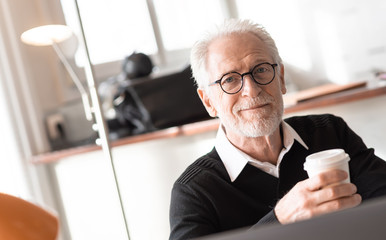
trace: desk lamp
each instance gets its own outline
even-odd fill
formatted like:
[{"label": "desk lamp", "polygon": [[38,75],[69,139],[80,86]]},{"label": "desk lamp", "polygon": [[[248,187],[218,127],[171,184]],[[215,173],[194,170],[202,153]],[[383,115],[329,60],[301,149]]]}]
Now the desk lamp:
[{"label": "desk lamp", "polygon": [[[24,43],[35,46],[52,46],[81,94],[86,118],[91,122],[95,116],[95,122],[94,126],[98,130],[99,138],[96,143],[101,146],[107,160],[109,161],[113,176],[121,209],[123,221],[124,221],[126,230],[127,238],[130,239],[129,235],[128,226],[122,200],[111,151],[110,143],[108,137],[108,129],[102,111],[101,105],[97,91],[96,84],[85,37],[79,12],[79,8],[77,8],[82,35],[80,40],[84,47],[87,58],[85,66],[85,70],[88,88],[87,92],[66,58],[69,57],[73,57],[77,48],[78,40],[70,27],[63,25],[47,25],[34,28],[28,30],[21,35],[21,39]],[[90,93],[91,101],[91,106],[90,104],[88,92]]]},{"label": "desk lamp", "polygon": [[75,72],[66,58],[72,58],[76,51],[78,46],[78,42],[77,38],[70,27],[63,25],[46,25],[33,28],[24,32],[21,36],[21,40],[26,44],[34,46],[52,46],[71,78],[75,84],[81,95],[84,109],[87,120],[92,121],[93,119],[92,113],[90,107],[89,96]]}]

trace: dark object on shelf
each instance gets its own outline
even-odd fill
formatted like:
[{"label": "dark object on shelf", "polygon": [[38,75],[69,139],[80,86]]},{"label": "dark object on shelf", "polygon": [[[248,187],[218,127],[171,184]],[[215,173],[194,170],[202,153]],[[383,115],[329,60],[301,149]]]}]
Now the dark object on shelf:
[{"label": "dark object on shelf", "polygon": [[134,89],[130,86],[121,86],[118,90],[118,94],[114,99],[113,103],[116,113],[116,118],[109,121],[108,122],[112,138],[118,138],[122,136],[129,135],[135,135],[156,130],[156,129],[151,120],[149,113],[143,104],[141,100]]},{"label": "dark object on shelf", "polygon": [[134,53],[124,59],[122,66],[122,70],[124,74],[127,79],[133,79],[147,76],[152,72],[153,68],[153,64],[149,56],[146,55],[142,53]]},{"label": "dark object on shelf", "polygon": [[117,134],[119,138],[125,135],[133,135],[185,124],[197,121],[209,119],[210,117],[207,112],[198,96],[194,83],[191,76],[190,65],[179,72],[155,78],[149,77],[134,79],[125,82],[120,87],[120,94],[114,99],[118,122],[122,123],[122,118],[127,121],[121,126],[114,120],[109,120],[109,127],[112,134]]}]

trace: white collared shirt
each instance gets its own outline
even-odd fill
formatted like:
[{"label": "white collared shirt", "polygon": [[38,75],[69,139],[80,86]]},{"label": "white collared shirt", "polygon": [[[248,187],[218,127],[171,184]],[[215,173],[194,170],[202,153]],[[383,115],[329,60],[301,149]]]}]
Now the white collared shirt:
[{"label": "white collared shirt", "polygon": [[282,121],[283,141],[284,148],[280,152],[276,165],[272,164],[268,162],[262,162],[258,160],[251,157],[237,148],[228,140],[221,124],[220,124],[215,143],[215,147],[220,157],[223,162],[232,182],[235,181],[243,169],[248,163],[260,169],[265,172],[278,178],[279,176],[279,167],[282,160],[284,156],[291,148],[295,140],[299,142],[304,148],[308,149],[308,147],[301,138],[295,130],[289,125],[286,122]]}]

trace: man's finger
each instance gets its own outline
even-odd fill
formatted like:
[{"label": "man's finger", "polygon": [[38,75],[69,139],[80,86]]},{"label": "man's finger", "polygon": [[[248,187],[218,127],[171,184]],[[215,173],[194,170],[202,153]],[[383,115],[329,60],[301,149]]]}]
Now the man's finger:
[{"label": "man's finger", "polygon": [[313,177],[311,177],[307,183],[307,189],[311,191],[315,191],[330,185],[344,181],[348,176],[347,172],[346,172],[342,170],[341,170],[336,169],[321,173]]},{"label": "man's finger", "polygon": [[358,194],[354,194],[354,195],[347,197],[340,198],[332,201],[326,202],[323,203],[319,205],[314,209],[314,213],[315,215],[319,215],[335,211],[342,210],[358,206],[361,203],[362,199],[360,195]]},{"label": "man's finger", "polygon": [[355,185],[350,183],[340,183],[336,184],[330,185],[321,189],[317,191],[314,191],[312,195],[317,205],[318,204],[322,204],[322,203],[330,201],[344,197],[348,197],[353,195],[356,193],[357,189]]}]

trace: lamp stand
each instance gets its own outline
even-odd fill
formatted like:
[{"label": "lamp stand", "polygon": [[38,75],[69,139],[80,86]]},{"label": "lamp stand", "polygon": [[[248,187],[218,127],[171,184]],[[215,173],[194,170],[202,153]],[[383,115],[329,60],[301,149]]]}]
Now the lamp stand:
[{"label": "lamp stand", "polygon": [[76,74],[62,51],[58,45],[55,41],[52,41],[52,45],[59,58],[63,64],[77,88],[81,94],[82,101],[84,110],[85,112],[86,118],[88,121],[92,121],[93,119],[91,106],[89,100],[89,96],[83,85]]}]

